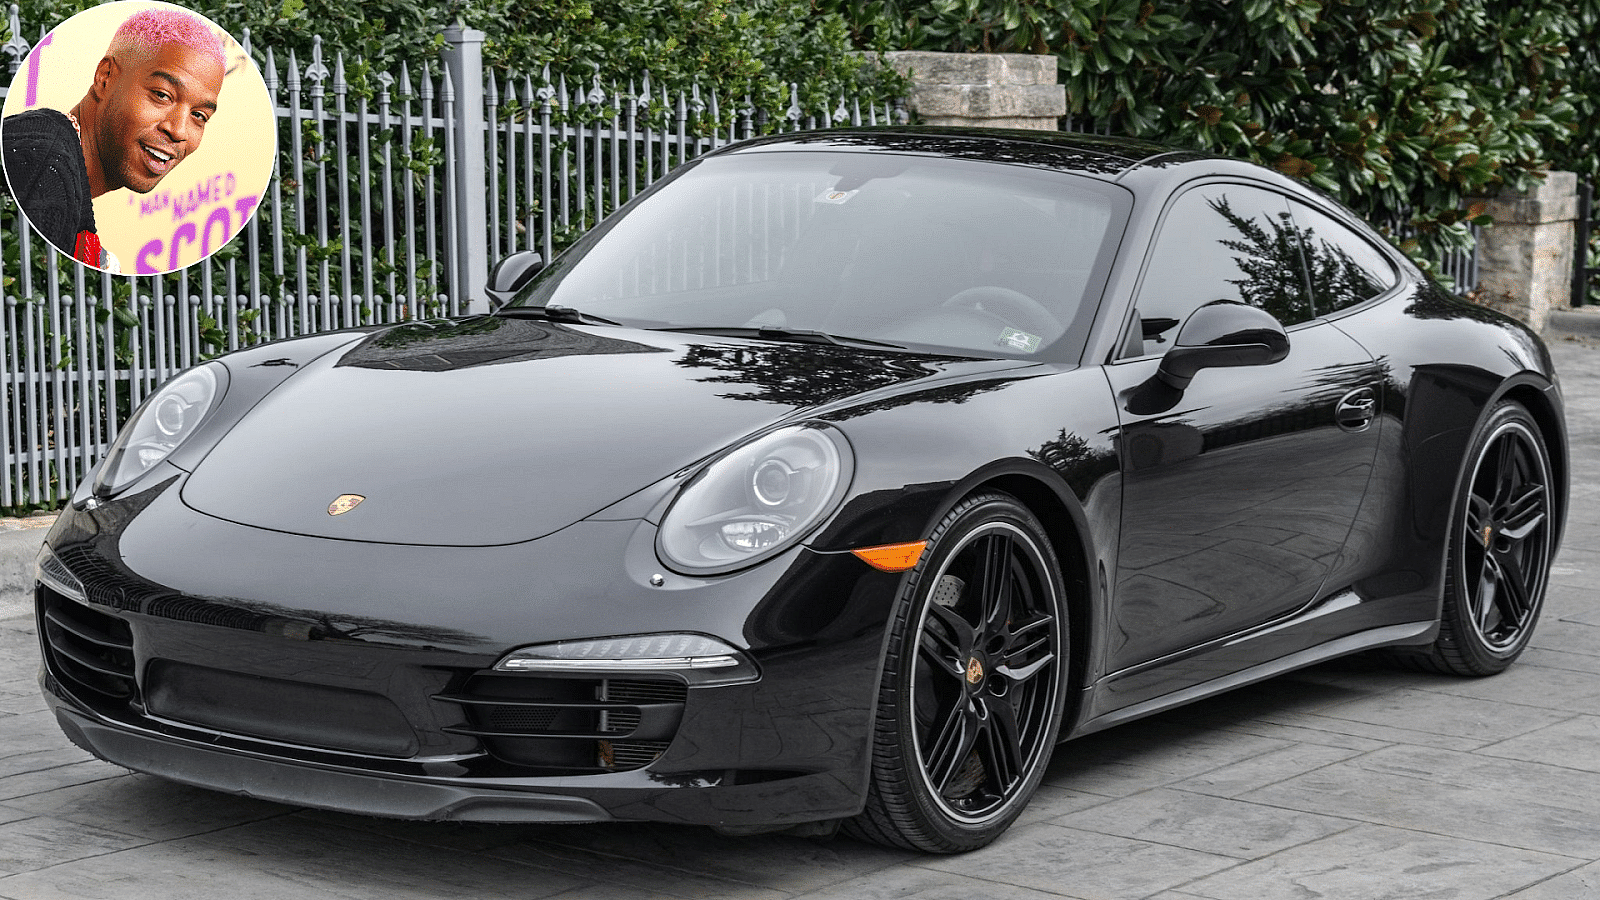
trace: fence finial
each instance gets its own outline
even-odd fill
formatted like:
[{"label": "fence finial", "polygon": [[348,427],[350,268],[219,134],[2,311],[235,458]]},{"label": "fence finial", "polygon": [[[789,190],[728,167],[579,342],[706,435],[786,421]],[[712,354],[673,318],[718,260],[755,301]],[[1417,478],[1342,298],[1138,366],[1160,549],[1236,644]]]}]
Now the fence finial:
[{"label": "fence finial", "polygon": [[323,90],[322,82],[330,77],[330,73],[322,58],[322,36],[318,35],[313,38],[312,62],[305,69],[304,78],[312,83],[310,92],[313,99],[322,96]]},{"label": "fence finial", "polygon": [[14,75],[21,66],[30,49],[30,44],[22,37],[22,28],[19,17],[19,5],[14,3],[9,6],[9,18],[8,22],[11,36],[0,48],[6,55],[10,57],[9,68],[10,73]]}]

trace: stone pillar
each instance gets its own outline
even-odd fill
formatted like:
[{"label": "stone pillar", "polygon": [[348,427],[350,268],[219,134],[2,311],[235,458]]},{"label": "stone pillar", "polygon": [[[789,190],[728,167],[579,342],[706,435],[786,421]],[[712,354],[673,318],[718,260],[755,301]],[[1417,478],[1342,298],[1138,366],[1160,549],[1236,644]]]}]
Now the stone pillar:
[{"label": "stone pillar", "polygon": [[907,107],[925,124],[1051,130],[1059,130],[1058,118],[1066,114],[1065,87],[1057,84],[1057,58],[1053,55],[1013,54],[974,54],[909,51],[896,51],[883,54],[883,61],[912,81]]},{"label": "stone pillar", "polygon": [[1564,308],[1571,302],[1574,265],[1575,222],[1577,217],[1577,175],[1572,172],[1553,171],[1541,182],[1522,192],[1504,191],[1488,200],[1487,212],[1495,223],[1483,231],[1479,241],[1479,302],[1518,318],[1542,333],[1553,308]]}]

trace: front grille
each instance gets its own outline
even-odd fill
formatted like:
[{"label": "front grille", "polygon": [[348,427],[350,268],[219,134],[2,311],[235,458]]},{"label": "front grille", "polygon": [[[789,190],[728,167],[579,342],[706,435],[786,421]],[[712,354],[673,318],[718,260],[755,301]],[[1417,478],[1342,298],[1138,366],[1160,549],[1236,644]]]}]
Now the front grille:
[{"label": "front grille", "polygon": [[461,706],[467,722],[444,730],[477,737],[492,756],[509,765],[577,774],[635,769],[650,764],[665,751],[680,724],[689,688],[675,681],[592,678],[556,678],[514,675],[480,674],[469,680],[462,691],[434,698]]},{"label": "front grille", "polygon": [[126,622],[113,616],[101,613],[59,594],[47,587],[39,590],[43,643],[51,669],[62,684],[86,702],[109,702],[123,705],[135,697],[136,689],[132,634]]}]

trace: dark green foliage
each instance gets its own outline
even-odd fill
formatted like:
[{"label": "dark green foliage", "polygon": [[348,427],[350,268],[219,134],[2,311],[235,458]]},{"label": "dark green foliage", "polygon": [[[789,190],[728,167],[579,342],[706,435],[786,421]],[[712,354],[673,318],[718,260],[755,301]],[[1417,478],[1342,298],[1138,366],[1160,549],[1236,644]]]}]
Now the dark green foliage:
[{"label": "dark green foliage", "polygon": [[1596,97],[1600,89],[1593,48],[1600,35],[1600,0],[1568,4],[1475,0],[1193,0],[1161,4],[1136,0],[819,0],[819,8],[846,16],[858,46],[865,48],[1056,53],[1072,113],[1138,136],[1257,160],[1335,193],[1376,218],[1407,209],[1421,234],[1417,255],[1430,259],[1465,240],[1465,222],[1482,214],[1469,200],[1502,184],[1522,186],[1552,162],[1593,172]]},{"label": "dark green foliage", "polygon": [[[816,11],[809,0],[389,0],[336,3],[305,0],[188,0],[183,4],[207,16],[241,39],[247,27],[256,50],[270,46],[282,61],[292,49],[302,63],[309,60],[317,35],[330,65],[336,51],[346,53],[347,75],[359,89],[369,89],[371,72],[397,72],[401,60],[419,72],[424,62],[437,65],[444,27],[457,23],[485,32],[484,63],[498,70],[537,74],[545,66],[574,78],[598,73],[603,80],[624,83],[649,71],[655,86],[684,91],[694,81],[740,103],[747,94],[760,106],[787,103],[789,81],[800,83],[803,102],[811,108],[836,105],[841,96],[854,96],[865,88],[892,92],[901,83],[852,54],[844,18]],[[52,24],[96,3],[91,0],[21,0],[20,16],[35,41],[34,23]]]}]

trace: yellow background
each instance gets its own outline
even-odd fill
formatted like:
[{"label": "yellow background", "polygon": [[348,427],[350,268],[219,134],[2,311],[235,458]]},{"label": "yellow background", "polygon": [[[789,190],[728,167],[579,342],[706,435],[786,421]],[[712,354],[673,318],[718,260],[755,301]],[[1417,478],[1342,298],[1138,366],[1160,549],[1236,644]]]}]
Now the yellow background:
[{"label": "yellow background", "polygon": [[[108,192],[94,201],[96,225],[103,246],[117,256],[123,274],[136,274],[140,251],[156,239],[162,242],[160,251],[145,256],[160,271],[170,271],[201,260],[202,230],[219,204],[233,210],[229,234],[235,240],[243,227],[235,201],[248,195],[262,196],[270,178],[277,137],[272,104],[260,72],[236,41],[213,23],[213,30],[221,37],[228,67],[215,115],[208,124],[202,144],[149,193],[140,195],[123,188]],[[52,30],[49,42],[36,44],[13,80],[2,111],[7,116],[42,106],[68,112],[82,100],[116,28],[136,11],[173,5],[145,0],[124,0],[92,8],[70,18]],[[228,174],[233,174],[233,193],[189,211],[190,201],[199,201],[202,185],[226,187]],[[188,222],[197,232],[192,240],[179,239],[177,266],[171,265],[172,236]],[[37,66],[37,103],[26,105],[28,77]],[[210,252],[221,248],[221,228],[212,226]]]}]

